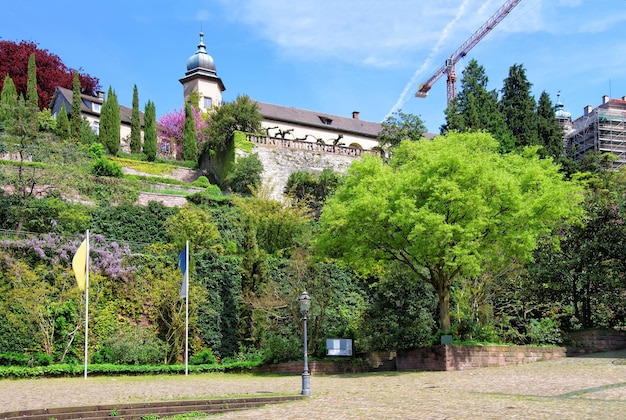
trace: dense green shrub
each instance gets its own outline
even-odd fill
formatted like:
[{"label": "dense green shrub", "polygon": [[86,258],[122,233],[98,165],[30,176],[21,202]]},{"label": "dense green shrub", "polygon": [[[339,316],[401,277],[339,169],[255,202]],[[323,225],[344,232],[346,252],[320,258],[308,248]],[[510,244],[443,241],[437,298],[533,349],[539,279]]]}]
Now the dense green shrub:
[{"label": "dense green shrub", "polygon": [[105,155],[105,147],[100,143],[94,143],[89,146],[88,150],[89,154],[93,157],[91,158],[98,159]]},{"label": "dense green shrub", "polygon": [[540,319],[531,319],[527,326],[527,335],[532,344],[545,345],[554,345],[561,344],[563,341],[561,330],[556,322],[550,318],[544,318]]},{"label": "dense green shrub", "polygon": [[205,349],[193,355],[189,359],[189,364],[193,365],[212,364],[217,363],[217,359],[213,353],[214,352],[210,349]]},{"label": "dense green shrub", "polygon": [[46,198],[30,200],[24,212],[24,229],[31,232],[44,233],[54,232],[62,234],[74,234],[78,232],[83,232],[88,227],[90,216],[85,206],[78,204],[72,204],[55,197],[48,197]]},{"label": "dense green shrub", "polygon": [[28,366],[30,358],[25,355],[17,352],[6,352],[4,353],[0,353],[0,366]]},{"label": "dense green shrub", "polygon": [[140,365],[161,363],[164,358],[164,344],[154,333],[143,327],[135,326],[127,326],[111,336],[103,342],[103,347],[97,354],[95,358],[100,362],[126,365],[129,364]]},{"label": "dense green shrub", "polygon": [[211,185],[207,177],[205,176],[201,176],[193,182],[192,185],[196,187],[205,188],[209,187]]},{"label": "dense green shrub", "polygon": [[91,227],[94,233],[100,233],[106,237],[120,241],[128,241],[142,243],[167,243],[168,239],[164,224],[167,218],[177,213],[179,209],[166,207],[162,204],[154,201],[144,207],[128,203],[121,204],[117,206],[101,206],[94,208],[91,214]]},{"label": "dense green shrub", "polygon": [[232,191],[244,195],[250,195],[252,190],[261,186],[261,175],[263,171],[263,165],[256,152],[244,157],[238,158],[231,172],[227,175],[226,180]]},{"label": "dense green shrub", "polygon": [[124,176],[123,175],[122,167],[118,164],[107,159],[103,157],[101,157],[94,162],[91,169],[91,174],[97,176],[103,176],[120,178]]},{"label": "dense green shrub", "polygon": [[32,359],[34,366],[47,366],[51,365],[53,360],[51,356],[46,353],[41,352],[37,352],[33,354]]},{"label": "dense green shrub", "polygon": [[365,311],[364,321],[361,327],[362,341],[365,348],[372,350],[407,349],[431,345],[434,341],[437,328],[433,315],[436,311],[437,305],[437,298],[432,286],[415,280],[413,274],[402,266],[394,265],[387,275],[369,288],[369,304]]},{"label": "dense green shrub", "polygon": [[263,357],[262,359],[264,364],[268,364],[286,362],[300,360],[303,355],[302,344],[300,339],[296,337],[291,337],[287,338],[281,336],[275,335],[268,338],[264,344],[263,349]]}]

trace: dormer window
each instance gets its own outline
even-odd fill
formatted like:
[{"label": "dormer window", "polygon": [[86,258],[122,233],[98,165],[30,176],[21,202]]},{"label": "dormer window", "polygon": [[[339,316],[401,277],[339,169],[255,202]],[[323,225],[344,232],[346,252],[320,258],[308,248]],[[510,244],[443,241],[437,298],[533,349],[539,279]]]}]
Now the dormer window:
[{"label": "dormer window", "polygon": [[101,111],[101,104],[97,103],[92,103],[92,111],[98,113],[102,112]]},{"label": "dormer window", "polygon": [[333,120],[327,117],[322,116],[318,116],[323,125],[331,125]]}]

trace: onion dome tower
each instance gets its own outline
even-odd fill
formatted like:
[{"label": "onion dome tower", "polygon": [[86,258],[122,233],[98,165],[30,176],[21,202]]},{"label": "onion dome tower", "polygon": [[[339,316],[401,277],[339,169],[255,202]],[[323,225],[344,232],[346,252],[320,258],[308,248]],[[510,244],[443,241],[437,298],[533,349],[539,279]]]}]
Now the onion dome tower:
[{"label": "onion dome tower", "polygon": [[222,93],[225,89],[223,82],[217,75],[215,64],[213,58],[208,54],[203,40],[204,34],[200,31],[200,40],[197,51],[187,59],[186,66],[187,70],[184,77],[179,80],[183,86],[185,102],[189,101],[193,91],[197,92],[199,99],[199,103],[197,104],[202,111],[207,111],[214,107],[220,106],[222,102]]}]

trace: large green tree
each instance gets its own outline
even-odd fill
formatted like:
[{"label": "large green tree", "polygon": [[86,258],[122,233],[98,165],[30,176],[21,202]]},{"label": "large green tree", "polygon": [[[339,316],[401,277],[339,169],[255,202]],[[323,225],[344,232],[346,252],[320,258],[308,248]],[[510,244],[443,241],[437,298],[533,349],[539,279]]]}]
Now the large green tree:
[{"label": "large green tree", "polygon": [[460,132],[488,131],[499,142],[501,151],[511,151],[514,146],[514,140],[507,126],[498,104],[498,95],[496,90],[487,90],[488,78],[483,67],[475,60],[471,60],[463,71],[460,92],[445,110],[446,122],[441,128],[442,134],[449,131]]},{"label": "large green tree", "polygon": [[156,113],[155,104],[149,100],[146,104],[144,110],[144,135],[143,152],[146,154],[148,161],[152,162],[156,159],[157,145],[157,136]]},{"label": "large green tree", "polygon": [[563,130],[559,125],[555,116],[555,109],[547,93],[543,91],[539,98],[537,110],[537,128],[539,144],[544,147],[539,151],[542,156],[549,157],[556,161],[560,159],[564,155]]},{"label": "large green tree", "polygon": [[322,254],[342,259],[364,273],[377,273],[386,268],[390,262],[399,262],[409,267],[417,279],[430,283],[436,290],[439,301],[440,326],[445,330],[450,329],[450,287],[458,276],[477,276],[486,265],[506,264],[515,259],[522,260],[530,258],[539,236],[550,233],[557,222],[576,217],[581,213],[579,203],[582,199],[578,185],[563,180],[557,166],[548,160],[540,160],[532,148],[521,153],[498,154],[498,143],[488,133],[450,133],[427,142],[403,142],[395,151],[389,163],[385,164],[379,159],[369,156],[353,163],[344,181],[324,207],[320,221],[322,232],[318,242]]},{"label": "large green tree", "polygon": [[141,152],[141,124],[139,108],[138,88],[134,84],[133,93],[131,119],[130,149],[131,153],[137,154]]},{"label": "large green tree", "polygon": [[508,127],[515,139],[515,147],[529,146],[538,144],[537,131],[537,121],[535,109],[535,100],[530,91],[532,85],[528,80],[523,65],[515,64],[509,68],[509,75],[504,80],[500,105],[503,114]]},{"label": "large green tree", "polygon": [[257,103],[245,96],[240,96],[233,102],[224,104],[216,109],[210,114],[209,141],[203,144],[200,154],[200,167],[208,171],[214,184],[222,184],[226,176],[230,171],[235,161],[234,144],[234,135],[235,131],[254,133],[258,132],[261,127],[262,116],[259,111]]},{"label": "large green tree", "polygon": [[405,113],[399,109],[384,120],[382,126],[377,138],[381,147],[394,147],[400,144],[401,140],[409,140],[416,141],[421,139],[427,130],[423,122],[419,116]]},{"label": "large green tree", "polygon": [[109,87],[106,99],[102,107],[100,122],[100,141],[108,150],[112,155],[116,155],[119,150],[120,144],[120,133],[121,121],[119,105],[115,91],[110,87]]}]

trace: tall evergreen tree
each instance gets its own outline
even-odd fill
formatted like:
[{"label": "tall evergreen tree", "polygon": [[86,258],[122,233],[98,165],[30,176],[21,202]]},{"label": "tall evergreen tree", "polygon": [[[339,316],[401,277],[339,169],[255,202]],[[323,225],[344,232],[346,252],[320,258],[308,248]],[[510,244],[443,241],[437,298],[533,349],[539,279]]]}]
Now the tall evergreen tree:
[{"label": "tall evergreen tree", "polygon": [[132,103],[131,124],[130,145],[130,149],[131,153],[141,153],[141,125],[139,107],[138,90],[136,85],[134,85]]},{"label": "tall evergreen tree", "polygon": [[61,109],[59,112],[57,118],[56,132],[58,137],[63,140],[67,140],[70,136],[70,123],[68,119],[67,112],[64,104],[63,103]]},{"label": "tall evergreen tree", "polygon": [[509,70],[509,75],[504,80],[500,105],[506,124],[513,135],[515,139],[515,146],[520,147],[538,145],[537,128],[537,121],[535,109],[535,100],[530,91],[532,85],[528,80],[523,65],[514,64]]},{"label": "tall evergreen tree", "polygon": [[145,104],[144,115],[144,135],[143,152],[146,154],[148,161],[154,161],[156,157],[157,145],[156,111],[154,103],[150,100]]},{"label": "tall evergreen tree", "polygon": [[539,142],[543,147],[540,151],[540,155],[544,157],[551,157],[556,161],[560,159],[564,154],[563,135],[563,130],[559,125],[555,116],[555,109],[547,93],[543,91],[539,99],[537,110],[537,129]]},{"label": "tall evergreen tree", "polygon": [[18,97],[15,85],[13,81],[8,74],[4,79],[2,92],[0,96],[0,122],[5,122],[9,120],[14,113],[18,103]]},{"label": "tall evergreen tree", "polygon": [[119,150],[120,142],[120,133],[121,121],[119,105],[115,91],[110,87],[109,87],[106,99],[102,107],[100,123],[100,141],[108,150],[112,155],[116,155]]},{"label": "tall evergreen tree", "polygon": [[32,110],[36,114],[39,108],[38,104],[39,98],[37,88],[37,73],[35,57],[34,53],[30,55],[28,63],[28,76],[26,98],[26,104],[28,108]]},{"label": "tall evergreen tree", "polygon": [[186,103],[185,108],[185,119],[183,135],[183,159],[189,161],[198,161],[198,154],[197,137],[195,120],[190,103]]},{"label": "tall evergreen tree", "polygon": [[28,131],[35,130],[31,133],[35,136],[38,131],[39,125],[38,116],[39,106],[38,104],[39,100],[37,88],[37,72],[35,55],[31,53],[28,63],[28,73],[26,97],[25,105],[26,107],[24,111],[26,112],[25,116],[27,121]]},{"label": "tall evergreen tree", "polygon": [[82,121],[81,106],[82,102],[81,95],[81,87],[78,72],[74,70],[74,75],[72,89],[72,102],[70,110],[70,135],[72,139],[77,142],[81,139]]},{"label": "tall evergreen tree", "polygon": [[496,90],[487,91],[488,80],[484,68],[473,58],[462,72],[461,88],[455,100],[451,102],[445,111],[446,117],[446,124],[441,127],[442,134],[451,131],[462,132],[485,131],[490,132],[499,143],[501,151],[511,151],[513,146],[513,138],[507,127],[498,105],[498,96]]}]

